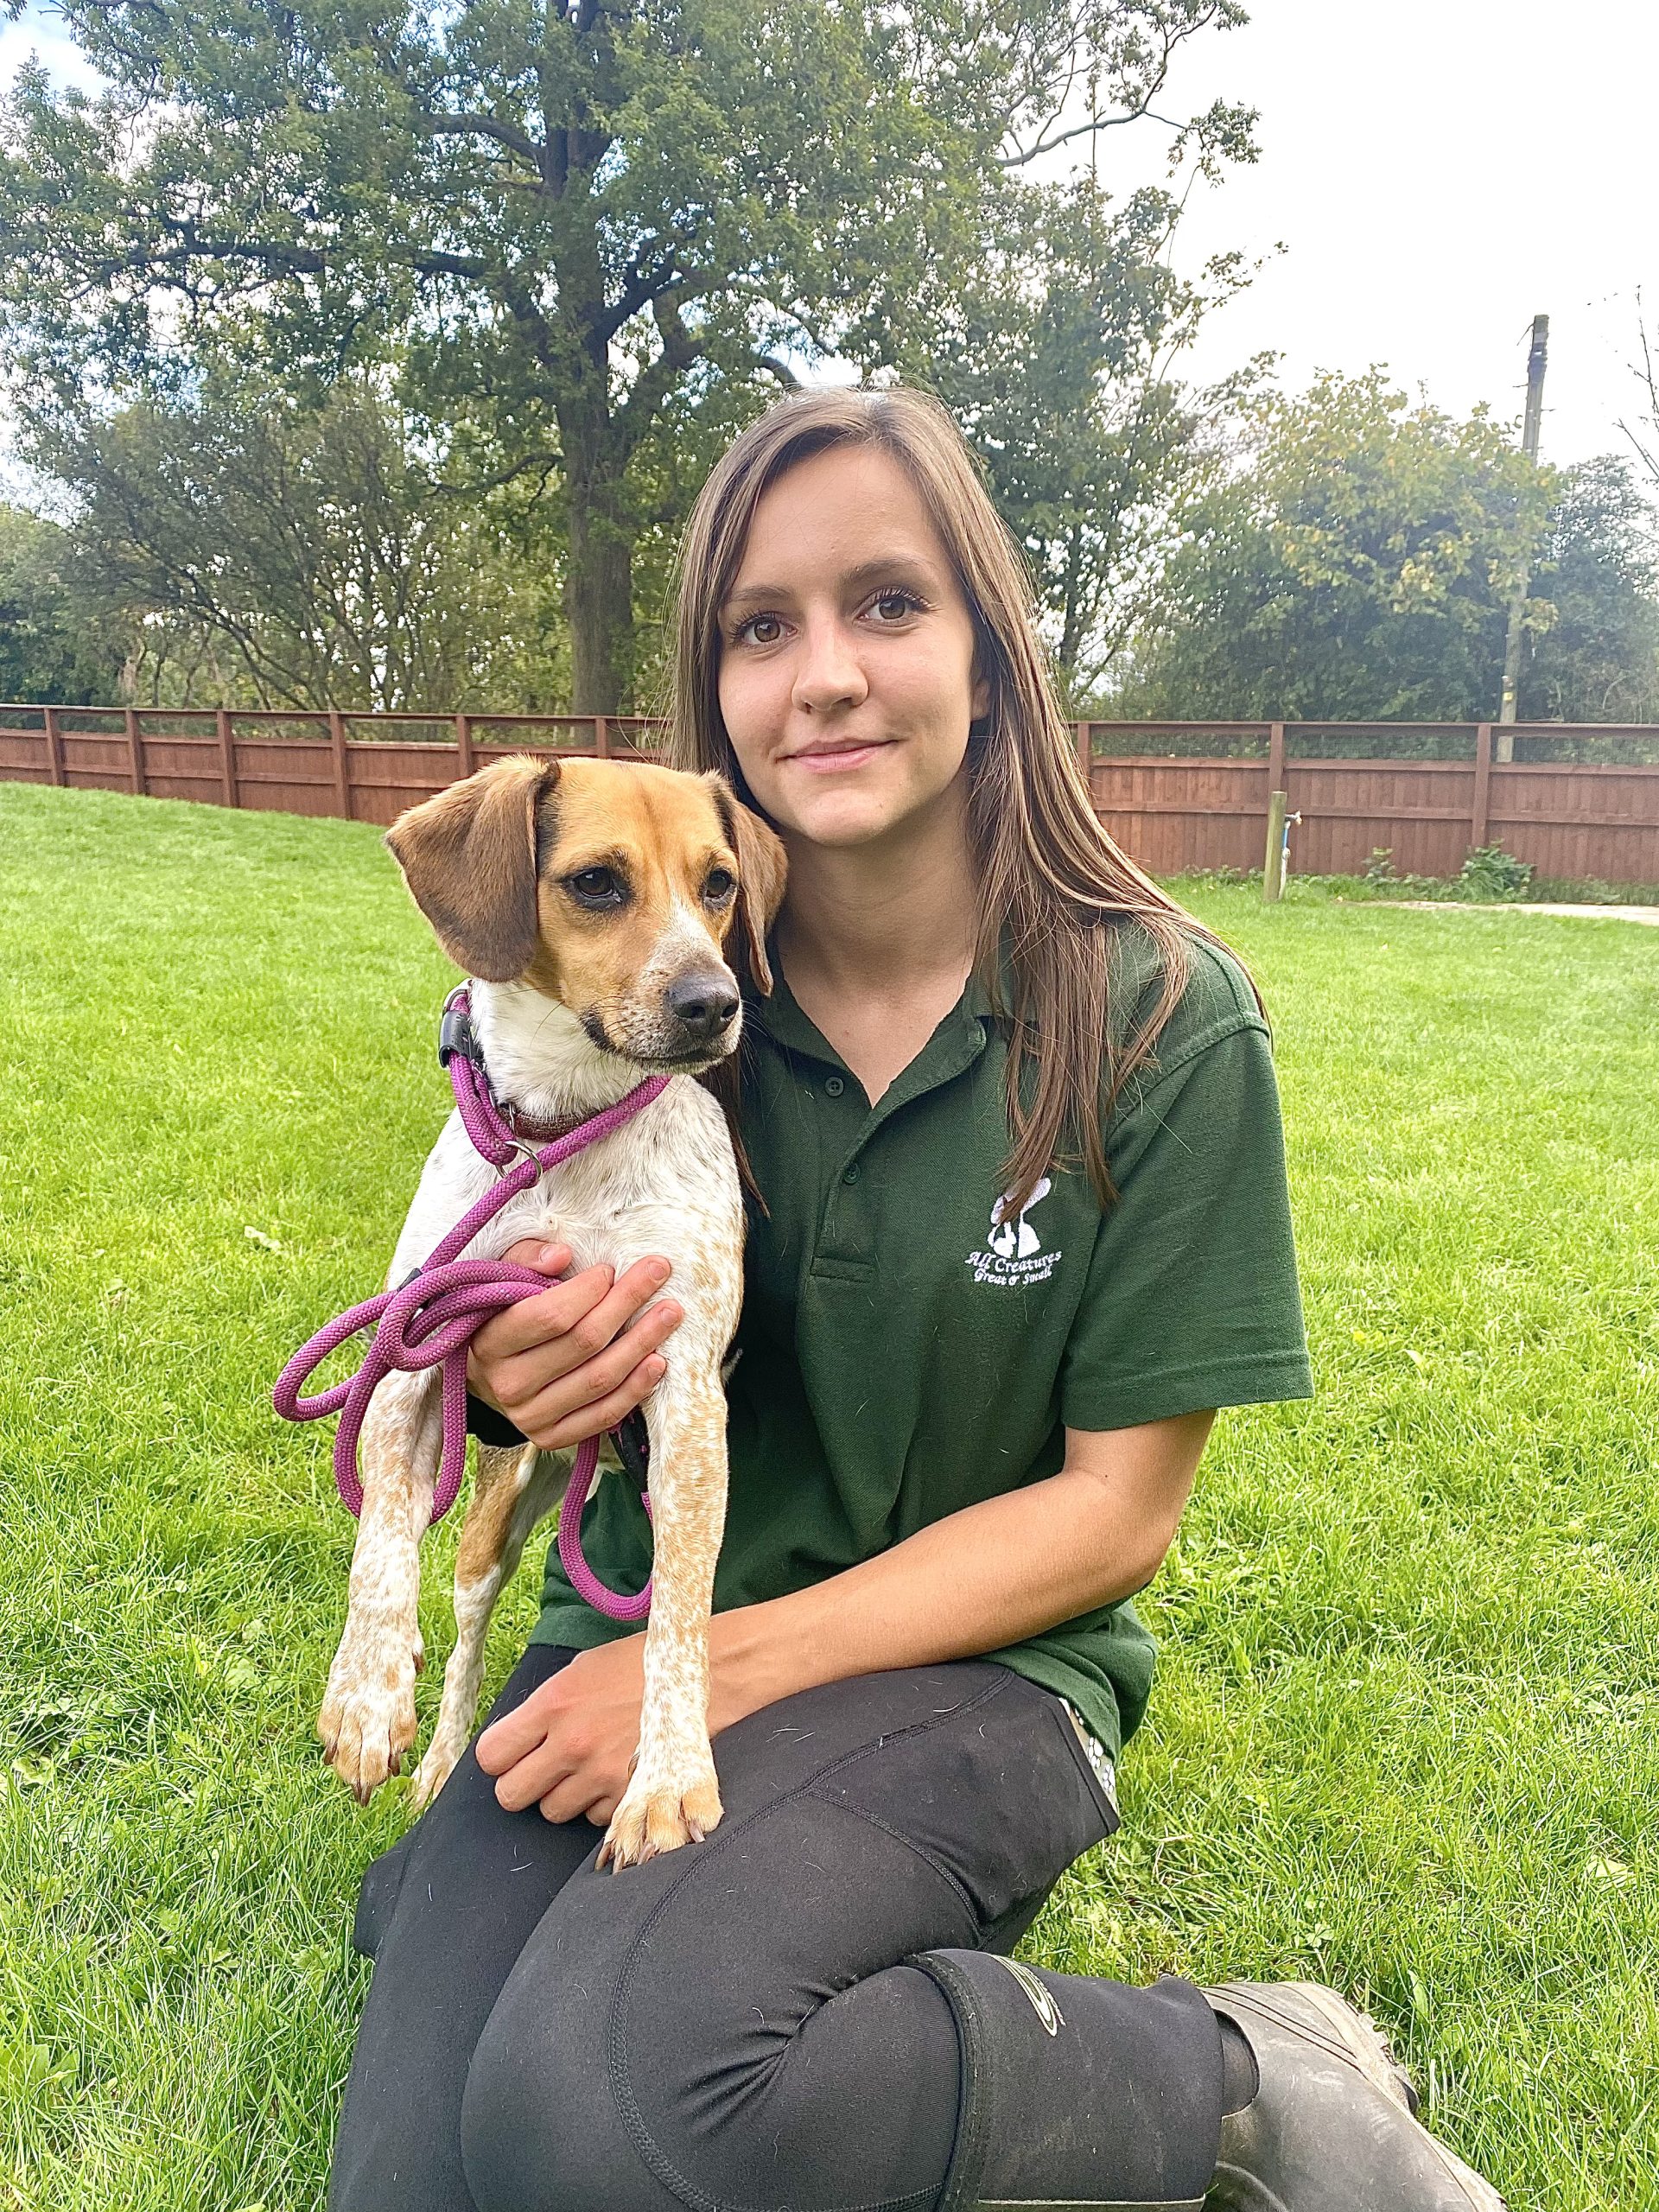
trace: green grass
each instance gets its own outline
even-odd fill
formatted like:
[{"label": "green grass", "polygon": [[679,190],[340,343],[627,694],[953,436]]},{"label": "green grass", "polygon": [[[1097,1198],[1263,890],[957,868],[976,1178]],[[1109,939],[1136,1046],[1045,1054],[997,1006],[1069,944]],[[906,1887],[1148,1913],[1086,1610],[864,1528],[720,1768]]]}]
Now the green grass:
[{"label": "green grass", "polygon": [[[1165,1649],[1153,1717],[1125,1760],[1123,1833],[1061,1887],[1027,1947],[1046,1963],[1123,1974],[1319,1975],[1363,1996],[1410,2059],[1437,2126],[1523,2208],[1600,2212],[1657,2204],[1659,1514],[1659,934],[1629,924],[1341,906],[1294,883],[1276,910],[1241,887],[1200,886],[1193,902],[1251,961],[1275,1018],[1318,1402],[1223,1415],[1178,1548],[1147,1604]],[[408,1816],[401,1784],[360,1814],[318,1764],[312,1721],[340,1617],[352,1527],[332,1500],[325,1432],[278,1424],[266,1393],[292,1345],[378,1274],[445,1096],[430,1046],[447,969],[365,828],[12,786],[0,791],[0,939],[10,982],[0,1141],[0,2207],[289,2212],[321,2205],[328,2144],[365,1973],[346,1941],[357,1877]],[[448,1528],[429,1544],[428,1646],[447,1651]],[[497,1680],[533,1613],[530,1573],[505,1602],[491,1645]]]}]

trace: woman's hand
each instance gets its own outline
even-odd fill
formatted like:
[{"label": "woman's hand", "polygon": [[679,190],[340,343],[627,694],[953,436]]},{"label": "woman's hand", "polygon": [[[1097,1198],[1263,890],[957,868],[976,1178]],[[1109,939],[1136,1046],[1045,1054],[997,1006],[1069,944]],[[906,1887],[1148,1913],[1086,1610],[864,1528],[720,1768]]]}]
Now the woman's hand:
[{"label": "woman's hand", "polygon": [[[644,1634],[637,1633],[581,1652],[479,1737],[475,1749],[482,1771],[496,1778],[496,1797],[505,1809],[518,1811],[537,1803],[545,1816],[558,1821],[582,1817],[606,1826],[626,1789],[641,1727]],[[715,1616],[711,1628],[711,1685],[709,1719],[711,1737],[796,1686],[792,1681],[773,1676],[766,1662],[772,1645],[767,1606],[750,1606]]]},{"label": "woman's hand", "polygon": [[[667,1367],[658,1349],[683,1319],[683,1310],[673,1300],[661,1300],[642,1313],[671,1273],[666,1259],[650,1257],[633,1263],[619,1279],[609,1266],[595,1266],[517,1302],[490,1319],[472,1340],[467,1362],[467,1388],[505,1414],[532,1441],[545,1449],[567,1449],[613,1427],[645,1400]],[[569,1266],[573,1256],[566,1246],[537,1241],[517,1243],[504,1255],[510,1262],[556,1278]]]},{"label": "woman's hand", "polygon": [[643,1634],[635,1634],[580,1652],[559,1672],[538,1686],[522,1703],[485,1730],[477,1740],[476,1753],[483,1772],[497,1777],[496,1797],[505,1809],[516,1812],[538,1803],[545,1818],[563,1822],[585,1816],[600,1826],[607,1825],[625,1790],[639,1734],[643,1686]]}]

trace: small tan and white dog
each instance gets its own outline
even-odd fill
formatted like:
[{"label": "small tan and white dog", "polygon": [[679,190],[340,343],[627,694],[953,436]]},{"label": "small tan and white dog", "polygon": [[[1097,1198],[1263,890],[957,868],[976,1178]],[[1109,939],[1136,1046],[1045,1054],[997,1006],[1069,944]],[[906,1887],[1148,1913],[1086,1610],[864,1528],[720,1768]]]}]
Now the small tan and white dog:
[{"label": "small tan and white dog", "polygon": [[[600,1859],[624,1866],[714,1827],[721,1811],[708,1730],[708,1627],[728,1483],[721,1362],[739,1317],[743,1222],[740,1179],[721,1106],[696,1076],[734,1050],[741,1023],[740,992],[724,950],[739,931],[756,987],[771,988],[764,939],[783,895],[782,844],[721,779],[643,764],[522,757],[494,765],[404,813],[386,839],[444,950],[471,976],[472,1023],[497,1103],[537,1124],[569,1123],[609,1108],[652,1073],[671,1078],[634,1119],[513,1199],[468,1248],[468,1256],[493,1260],[522,1238],[552,1238],[571,1248],[575,1268],[665,1255],[684,1318],[672,1338],[666,1371],[645,1405],[655,1554],[639,1745],[630,1783],[612,1819]],[[430,1510],[441,1439],[439,1376],[389,1374],[376,1389],[361,1437],[363,1503],[351,1573],[347,1617],[317,1725],[329,1763],[363,1802],[399,1764],[416,1738],[414,1681],[421,1663],[418,1548]],[[467,1745],[479,1700],[487,1621],[533,1528],[560,1503],[569,1456],[480,1446],[458,1551],[454,1595],[457,1631],[434,1735],[416,1777],[418,1803],[436,1794]],[[388,1286],[404,1281],[493,1182],[454,1113],[429,1156],[391,1264]]]}]

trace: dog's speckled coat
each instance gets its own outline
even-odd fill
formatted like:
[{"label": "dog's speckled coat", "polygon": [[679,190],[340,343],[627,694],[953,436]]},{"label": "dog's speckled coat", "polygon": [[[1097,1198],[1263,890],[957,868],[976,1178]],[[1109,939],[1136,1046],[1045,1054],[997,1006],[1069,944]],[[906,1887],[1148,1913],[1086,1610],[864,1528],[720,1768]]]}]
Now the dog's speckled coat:
[{"label": "dog's speckled coat", "polygon": [[[783,893],[782,848],[718,781],[632,764],[520,759],[498,764],[404,815],[388,836],[416,897],[450,955],[473,971],[473,1021],[496,1096],[537,1121],[556,1122],[611,1106],[649,1072],[689,1058],[665,993],[687,974],[731,977],[721,949],[737,921],[758,982],[768,987],[763,939]],[[530,1237],[569,1246],[575,1269],[664,1255],[684,1318],[669,1345],[667,1370],[646,1403],[655,1560],[639,1755],[600,1855],[620,1867],[709,1831],[721,1814],[708,1728],[708,1624],[728,1479],[721,1363],[739,1316],[743,1219],[739,1177],[721,1108],[690,1073],[674,1073],[664,1092],[622,1129],[569,1160],[501,1211],[468,1250],[487,1259]],[[361,1800],[397,1768],[416,1736],[413,1683],[423,1661],[417,1618],[419,1538],[428,1522],[440,1443],[437,1375],[390,1376],[377,1390],[361,1443],[364,1503],[351,1573],[348,1615],[317,1725],[332,1764]],[[476,1709],[489,1615],[533,1528],[559,1503],[569,1459],[529,1449],[480,1450],[455,1567],[456,1645],[446,1671],[439,1720],[416,1780],[418,1802],[436,1794],[465,1747]],[[415,1268],[493,1179],[453,1114],[429,1157],[388,1271],[389,1286]],[[602,865],[627,883],[629,898],[613,915],[583,911],[565,891],[571,875]],[[706,1065],[735,1046],[740,1014],[713,1051],[688,1056]],[[724,874],[738,887],[718,899],[707,892]]]}]

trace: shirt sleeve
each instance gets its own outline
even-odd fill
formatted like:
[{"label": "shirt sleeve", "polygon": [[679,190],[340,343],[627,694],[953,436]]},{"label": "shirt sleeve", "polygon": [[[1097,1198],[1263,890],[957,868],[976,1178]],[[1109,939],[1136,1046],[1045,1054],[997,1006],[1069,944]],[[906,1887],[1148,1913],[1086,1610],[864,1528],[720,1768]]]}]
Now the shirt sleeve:
[{"label": "shirt sleeve", "polygon": [[1122,1427],[1212,1408],[1313,1395],[1298,1281],[1278,1092],[1268,1036],[1259,1020],[1243,1020],[1166,1065],[1109,1134],[1106,1159],[1119,1198],[1100,1219],[1084,1292],[1061,1365],[1061,1414],[1067,1427],[1089,1431]]}]

